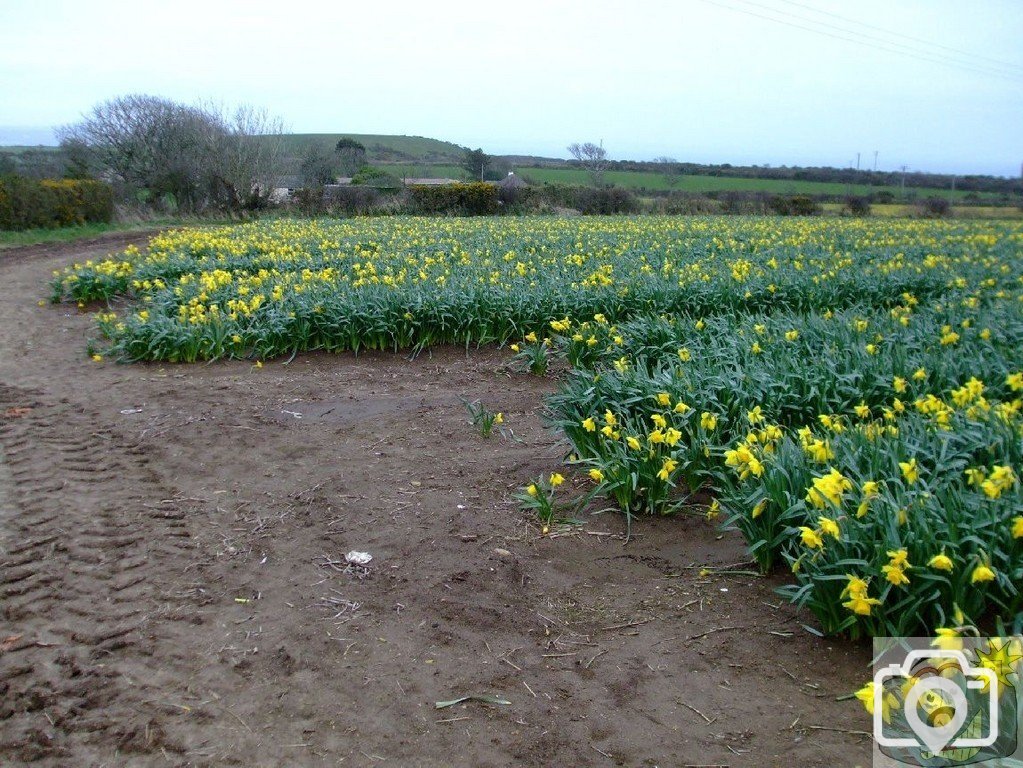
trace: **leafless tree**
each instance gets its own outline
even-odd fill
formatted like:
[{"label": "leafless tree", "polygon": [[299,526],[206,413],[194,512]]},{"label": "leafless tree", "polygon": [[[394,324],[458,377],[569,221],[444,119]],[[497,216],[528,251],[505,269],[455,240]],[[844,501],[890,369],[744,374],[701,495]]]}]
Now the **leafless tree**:
[{"label": "leafless tree", "polygon": [[676,158],[665,156],[655,158],[655,161],[663,166],[662,173],[666,185],[670,188],[676,187],[681,182],[681,165]]},{"label": "leafless tree", "polygon": [[603,181],[603,175],[608,166],[607,153],[603,146],[587,142],[582,144],[574,143],[567,147],[569,152],[590,175],[592,183],[596,186],[600,186]]},{"label": "leafless tree", "polygon": [[156,206],[171,198],[180,210],[199,211],[211,207],[237,211],[269,195],[282,158],[280,122],[246,106],[231,114],[210,105],[189,106],[149,95],[129,95],[112,99],[94,107],[80,122],[60,129],[60,142],[74,159],[115,184],[124,199],[143,199]]},{"label": "leafless tree", "polygon": [[219,204],[232,210],[247,207],[257,207],[267,201],[281,175],[286,157],[284,142],[285,127],[280,119],[269,115],[266,111],[249,106],[239,106],[231,114],[222,108],[217,111],[208,106],[205,111],[216,116],[220,129],[215,138],[215,155],[210,170]]}]

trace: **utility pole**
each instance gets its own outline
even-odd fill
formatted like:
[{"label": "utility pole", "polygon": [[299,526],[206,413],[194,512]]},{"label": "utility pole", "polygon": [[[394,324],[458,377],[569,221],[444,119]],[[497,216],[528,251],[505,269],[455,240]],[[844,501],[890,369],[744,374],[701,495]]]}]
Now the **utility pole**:
[{"label": "utility pole", "polygon": [[873,169],[876,173],[877,169],[878,156],[878,152],[876,149],[874,152],[874,164]]},{"label": "utility pole", "polygon": [[860,169],[860,161],[861,153],[857,151],[856,170],[859,171]]},{"label": "utility pole", "polygon": [[908,168],[909,167],[905,165],[901,165],[900,169],[902,173],[901,182],[901,197],[905,200],[905,176]]}]

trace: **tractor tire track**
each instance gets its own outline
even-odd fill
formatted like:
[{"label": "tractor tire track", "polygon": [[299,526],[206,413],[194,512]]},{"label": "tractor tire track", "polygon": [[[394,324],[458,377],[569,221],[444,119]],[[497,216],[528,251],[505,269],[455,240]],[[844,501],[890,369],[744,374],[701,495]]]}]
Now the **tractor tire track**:
[{"label": "tractor tire track", "polygon": [[147,702],[147,684],[138,677],[139,657],[152,656],[157,623],[186,615],[183,593],[162,569],[157,580],[156,567],[172,558],[179,572],[190,560],[191,537],[182,514],[154,503],[163,498],[156,476],[147,469],[144,453],[103,424],[101,416],[71,403],[49,404],[40,392],[0,385],[0,754],[17,762],[38,761],[60,764],[72,754],[80,765],[84,755],[101,762],[109,760],[112,739],[124,753],[179,751],[166,738]]}]

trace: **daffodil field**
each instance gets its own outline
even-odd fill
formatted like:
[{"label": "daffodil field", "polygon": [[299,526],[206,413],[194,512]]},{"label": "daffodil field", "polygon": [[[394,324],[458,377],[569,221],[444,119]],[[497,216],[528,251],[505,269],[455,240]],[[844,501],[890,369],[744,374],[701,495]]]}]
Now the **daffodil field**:
[{"label": "daffodil field", "polygon": [[[190,361],[287,355],[306,350],[414,349],[441,343],[510,345],[523,368],[544,374],[552,362],[568,370],[549,404],[554,422],[570,440],[579,477],[629,515],[691,509],[690,494],[709,490],[708,517],[740,531],[759,566],[791,572],[790,599],[814,612],[823,632],[851,635],[950,633],[972,624],[1021,631],[1023,611],[1023,224],[1003,222],[739,218],[508,218],[485,219],[372,219],[337,221],[281,221],[167,232],[153,239],[148,252],[74,265],[53,277],[54,301],[109,302],[98,318],[103,355],[126,360]],[[534,483],[522,497],[552,520],[556,482]]]}]

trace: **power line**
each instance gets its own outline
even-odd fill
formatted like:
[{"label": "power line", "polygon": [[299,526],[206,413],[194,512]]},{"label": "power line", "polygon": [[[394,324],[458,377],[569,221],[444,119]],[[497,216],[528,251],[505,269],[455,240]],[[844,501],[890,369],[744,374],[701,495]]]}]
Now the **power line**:
[{"label": "power line", "polygon": [[[965,60],[958,56],[950,57],[940,52],[922,49],[917,45],[909,45],[890,40],[870,34],[850,29],[846,27],[819,21],[786,11],[752,0],[737,0],[743,4],[762,8],[772,13],[796,19],[811,24],[835,30],[848,35],[852,35],[887,46],[893,46],[913,55],[921,55],[949,59],[948,63],[968,67],[991,74],[995,74],[1013,77],[1023,76],[1023,71],[1016,72],[1010,71],[1006,72],[1000,71],[1007,66],[1011,69],[1015,65],[1000,63],[995,66],[981,62]],[[891,36],[898,33],[892,33],[882,30]],[[855,24],[860,24],[850,19]]]},{"label": "power line", "polygon": [[1015,79],[1023,77],[1023,73],[1009,72],[981,63],[949,59],[945,54],[924,50],[843,27],[818,21],[784,11],[750,0],[737,0],[745,4],[763,8],[772,13],[793,18],[811,24],[836,30],[844,35],[853,35],[862,40],[836,35],[814,28],[810,28],[771,17],[753,13],[739,8],[731,8],[737,11],[820,34],[824,34],[889,52],[896,53],[948,66],[955,66],[978,73]]},{"label": "power line", "polygon": [[1017,69],[1023,72],[1023,65],[996,59],[912,36],[904,33],[892,31],[881,27],[863,22],[831,12],[818,9],[808,5],[790,0],[779,0],[781,2],[808,10],[814,13],[838,19],[866,28],[876,30],[893,37],[901,37],[918,43],[964,55],[968,57],[986,61],[1004,67]]},{"label": "power line", "polygon": [[701,0],[702,2],[735,12],[762,19],[793,28],[883,51],[942,65],[966,69],[978,74],[992,75],[1023,82],[1023,78],[1012,73],[981,68],[980,66],[954,62],[924,54],[908,52],[889,46],[898,44],[890,43],[882,45],[864,40],[833,33],[824,30],[806,26],[741,8],[734,7],[715,0]]}]

